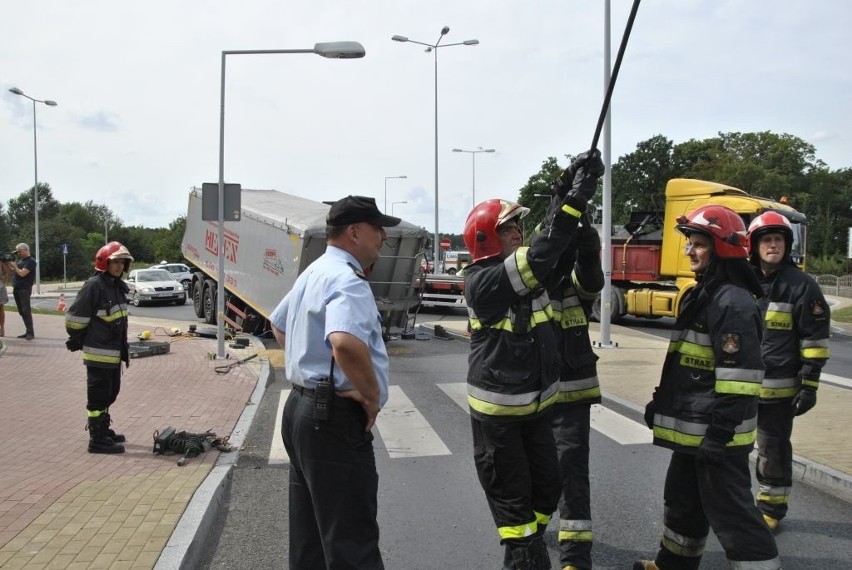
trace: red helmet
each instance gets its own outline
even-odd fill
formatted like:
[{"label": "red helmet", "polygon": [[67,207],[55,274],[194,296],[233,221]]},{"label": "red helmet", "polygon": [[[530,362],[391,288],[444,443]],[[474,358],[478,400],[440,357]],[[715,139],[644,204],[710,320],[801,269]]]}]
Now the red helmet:
[{"label": "red helmet", "polygon": [[786,249],[785,254],[791,254],[793,239],[793,228],[791,223],[788,218],[777,212],[773,211],[767,211],[754,218],[749,226],[748,231],[749,249],[753,250],[759,241],[760,237],[768,233],[781,233],[784,237],[786,244]]},{"label": "red helmet", "polygon": [[742,218],[734,211],[724,206],[716,205],[707,205],[699,208],[687,215],[678,218],[676,229],[688,237],[693,233],[701,233],[713,239],[714,253],[718,258],[727,259],[748,259],[746,228]]},{"label": "red helmet", "polygon": [[516,218],[522,218],[529,213],[529,209],[518,204],[500,199],[490,199],[477,204],[469,214],[465,223],[463,236],[465,244],[474,262],[504,253],[502,243],[497,233],[498,226]]},{"label": "red helmet", "polygon": [[96,271],[103,272],[107,271],[109,260],[116,259],[125,259],[125,271],[127,271],[133,258],[127,248],[119,242],[113,241],[100,248],[96,254],[95,259],[95,267]]}]

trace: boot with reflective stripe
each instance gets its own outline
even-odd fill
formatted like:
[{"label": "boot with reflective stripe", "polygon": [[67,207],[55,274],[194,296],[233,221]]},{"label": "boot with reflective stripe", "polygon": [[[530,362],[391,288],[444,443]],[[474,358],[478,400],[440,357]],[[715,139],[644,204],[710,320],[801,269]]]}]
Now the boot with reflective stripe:
[{"label": "boot with reflective stripe", "polygon": [[123,453],[125,450],[124,446],[116,443],[107,435],[108,423],[103,414],[101,416],[88,418],[88,429],[90,437],[88,447],[88,453],[109,454],[114,454]]},{"label": "boot with reflective stripe", "polygon": [[107,430],[107,434],[114,442],[118,443],[122,443],[126,441],[124,434],[119,434],[109,427],[112,423],[110,415],[108,411],[101,415],[106,417],[106,425],[108,426]]}]

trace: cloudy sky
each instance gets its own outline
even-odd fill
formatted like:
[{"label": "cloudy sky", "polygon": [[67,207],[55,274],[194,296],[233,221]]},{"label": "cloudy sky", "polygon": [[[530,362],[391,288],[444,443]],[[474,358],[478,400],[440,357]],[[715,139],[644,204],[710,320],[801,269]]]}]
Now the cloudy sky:
[{"label": "cloudy sky", "polygon": [[[128,225],[163,227],[185,212],[189,188],[218,180],[221,50],[289,49],[310,48],[317,42],[348,40],[362,42],[368,55],[358,60],[330,60],[310,54],[228,56],[226,83],[225,180],[256,189],[274,189],[318,200],[332,200],[348,194],[374,195],[383,209],[387,187],[387,210],[433,231],[435,201],[435,61],[420,45],[390,41],[394,34],[433,44],[444,25],[451,27],[442,44],[478,39],[480,45],[438,49],[439,223],[441,232],[459,233],[472,201],[472,156],[451,149],[495,148],[495,154],[476,154],[476,198],[512,198],[548,157],[577,153],[589,147],[603,96],[604,0],[432,0],[241,0],[149,0],[145,2],[42,0],[4,3],[0,32],[0,203],[33,187],[33,103],[8,91],[15,86],[34,98],[56,100],[58,107],[38,106],[38,174],[61,202],[92,200],[107,205]],[[852,51],[852,3],[834,0],[646,0],[640,7],[613,99],[613,161],[656,133],[678,142],[715,136],[718,132],[767,130],[795,135],[815,145],[818,157],[834,169],[852,167],[852,74],[848,58]],[[632,1],[611,0],[613,61]]]}]

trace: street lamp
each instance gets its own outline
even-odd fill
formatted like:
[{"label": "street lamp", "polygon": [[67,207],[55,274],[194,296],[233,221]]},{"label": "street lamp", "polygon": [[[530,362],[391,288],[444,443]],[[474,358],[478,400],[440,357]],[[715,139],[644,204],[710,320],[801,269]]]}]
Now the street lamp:
[{"label": "street lamp", "polygon": [[225,275],[224,268],[224,141],[226,55],[232,55],[313,53],[327,58],[338,59],[363,58],[365,54],[365,49],[360,43],[351,41],[316,43],[314,48],[294,49],[258,50],[230,50],[221,52],[220,112],[218,202],[218,231],[217,235],[218,263],[217,298],[217,358],[225,359],[224,342]]},{"label": "street lamp", "polygon": [[434,56],[434,89],[435,109],[434,116],[435,120],[434,131],[435,147],[434,151],[435,173],[434,181],[435,191],[435,223],[433,244],[434,258],[437,268],[437,261],[439,258],[439,230],[438,226],[439,218],[439,187],[438,172],[439,168],[438,147],[438,63],[437,56],[438,48],[449,47],[461,45],[471,46],[480,44],[477,39],[466,40],[462,42],[440,45],[441,40],[450,30],[448,26],[444,26],[441,31],[438,40],[433,44],[412,40],[404,36],[394,35],[391,40],[401,42],[408,42],[424,46],[426,46],[426,53],[433,52]]},{"label": "street lamp", "polygon": [[386,176],[384,180],[385,180],[384,185],[384,213],[387,214],[387,183],[388,179],[405,179],[408,177],[405,175],[401,175],[397,176]]},{"label": "street lamp", "polygon": [[469,150],[456,148],[452,149],[452,152],[463,153],[470,153],[472,158],[472,170],[473,174],[472,195],[472,207],[476,207],[475,192],[475,160],[476,154],[481,153],[494,153],[495,149],[491,148],[487,149],[483,149],[482,147],[478,147],[478,150]]},{"label": "street lamp", "polygon": [[407,201],[394,201],[395,202],[392,202],[391,214],[393,217],[394,213],[394,206],[397,204],[407,204]]},{"label": "street lamp", "polygon": [[36,293],[40,295],[40,247],[38,185],[37,144],[36,103],[42,103],[48,106],[57,106],[57,102],[50,100],[38,100],[27,95],[18,88],[14,87],[9,89],[10,92],[24,97],[33,101],[33,124],[34,146],[34,169],[35,175],[34,196],[34,222],[36,271],[35,276]]}]

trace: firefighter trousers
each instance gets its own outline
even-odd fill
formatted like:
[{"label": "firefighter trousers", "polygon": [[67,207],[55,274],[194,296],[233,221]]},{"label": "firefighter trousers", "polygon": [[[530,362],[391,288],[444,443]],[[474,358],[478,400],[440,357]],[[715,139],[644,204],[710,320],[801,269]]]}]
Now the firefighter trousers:
[{"label": "firefighter trousers", "polygon": [[698,570],[707,536],[712,528],[724,550],[730,565],[742,570],[777,570],[781,568],[775,541],[752,497],[749,462],[747,453],[730,454],[721,463],[709,463],[692,454],[673,452],[666,478],[664,493],[664,531],[656,561],[659,567],[666,570]]},{"label": "firefighter trousers", "polygon": [[593,540],[590,499],[589,464],[590,412],[591,403],[577,403],[567,405],[557,404],[553,413],[553,426],[559,460],[562,490],[558,506],[559,514],[559,527],[558,540],[561,568],[569,565],[583,569],[592,569],[591,553]]},{"label": "firefighter trousers", "polygon": [[527,420],[497,421],[493,420],[483,421],[471,417],[475,463],[480,483],[484,491],[502,543],[527,547],[533,535],[542,535],[557,505],[561,489],[556,448],[551,424],[552,416],[545,414]]},{"label": "firefighter trousers", "polygon": [[792,451],[791,436],[793,427],[794,411],[790,399],[784,399],[776,402],[759,404],[757,434],[758,457],[756,463],[756,476],[759,486],[756,503],[762,512],[778,520],[782,519],[787,514],[789,498],[792,485]]},{"label": "firefighter trousers", "polygon": [[92,366],[87,366],[87,410],[91,412],[103,412],[108,410],[111,405],[115,402],[119,393],[121,385],[121,368],[104,368]]}]

